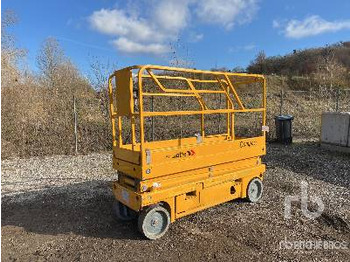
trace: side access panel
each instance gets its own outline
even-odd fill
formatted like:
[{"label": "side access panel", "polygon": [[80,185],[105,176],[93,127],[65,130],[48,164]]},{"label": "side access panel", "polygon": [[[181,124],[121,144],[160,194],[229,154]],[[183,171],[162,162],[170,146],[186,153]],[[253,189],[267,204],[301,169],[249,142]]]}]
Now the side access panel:
[{"label": "side access panel", "polygon": [[241,194],[241,183],[237,181],[227,181],[229,182],[222,183],[206,188],[203,189],[202,194],[202,205],[207,206],[207,207],[212,206],[229,201],[233,199],[239,198]]},{"label": "side access panel", "polygon": [[195,190],[184,193],[175,197],[176,199],[176,213],[180,213],[196,208],[200,205],[202,185],[202,183],[201,183],[197,185]]}]

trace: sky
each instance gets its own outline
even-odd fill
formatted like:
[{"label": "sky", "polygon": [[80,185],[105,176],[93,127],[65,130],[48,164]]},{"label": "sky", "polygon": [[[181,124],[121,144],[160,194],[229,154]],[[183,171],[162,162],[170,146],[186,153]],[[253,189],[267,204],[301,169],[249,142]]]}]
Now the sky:
[{"label": "sky", "polygon": [[17,0],[2,0],[2,14],[7,9],[14,10],[20,20],[11,30],[16,37],[18,46],[28,50],[27,62],[32,70],[37,70],[35,59],[43,42],[48,37],[56,37],[67,55],[83,72],[87,72],[92,61],[97,58],[103,62],[112,64],[119,68],[137,64],[154,64],[169,65],[176,58],[181,64],[201,69],[209,69],[217,67],[226,67],[230,69],[238,66],[246,67],[261,49],[269,56],[286,54],[298,49],[323,46],[341,41],[350,41],[350,0],[296,0],[292,1],[282,0],[136,0],[113,0],[33,0],[29,1]]}]

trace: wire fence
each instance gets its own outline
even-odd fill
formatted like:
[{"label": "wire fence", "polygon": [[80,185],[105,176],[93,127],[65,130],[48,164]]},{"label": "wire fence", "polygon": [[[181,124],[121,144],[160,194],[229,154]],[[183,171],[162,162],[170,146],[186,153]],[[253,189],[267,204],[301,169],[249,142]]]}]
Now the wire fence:
[{"label": "wire fence", "polygon": [[[285,90],[281,89],[280,92],[267,92],[267,123],[270,128],[267,139],[271,141],[276,138],[275,123],[275,117],[279,115],[291,115],[294,117],[293,124],[293,136],[298,138],[309,139],[318,139],[320,135],[321,123],[321,116],[323,112],[350,112],[350,89],[334,89],[327,88],[316,90]],[[173,120],[173,123],[168,122],[168,125],[163,125],[159,131],[159,125],[154,126],[156,121],[152,118],[145,122],[145,126],[149,136],[148,140],[153,142],[156,138],[161,139],[168,133],[174,132],[177,126],[181,133],[180,136],[183,136],[184,129],[188,131],[190,124],[183,117],[179,117]],[[82,144],[86,138],[79,136],[80,126],[76,115],[85,115],[74,103],[72,110],[74,118],[74,135],[73,133],[75,153],[78,153],[79,148],[84,148]],[[225,119],[223,118],[218,120],[219,116],[208,119],[208,129],[205,131],[209,133],[217,132],[216,128],[220,128],[220,124],[224,125]],[[256,121],[256,116],[252,115],[244,117],[242,126],[244,126],[249,122]],[[100,126],[105,130],[111,128],[108,118],[104,118],[105,122]],[[154,99],[150,99],[148,106],[152,112],[155,108],[155,104]],[[248,133],[252,130],[243,127],[243,131]],[[221,104],[223,102],[218,100],[213,102]],[[169,129],[170,123],[175,126]],[[109,141],[103,141],[103,144],[108,144]]]},{"label": "wire fence", "polygon": [[278,115],[291,115],[294,117],[293,124],[293,136],[300,138],[319,138],[321,126],[321,116],[323,112],[350,112],[350,89],[324,88],[325,89],[311,90],[280,90],[280,92],[276,92],[268,93],[268,113],[267,115],[270,128],[270,132],[268,138],[272,140],[276,137],[274,118]]},{"label": "wire fence", "polygon": [[[7,102],[2,108],[3,123],[2,128],[2,158],[17,156],[21,157],[41,155],[86,153],[112,149],[110,120],[108,116],[108,96],[101,92],[89,97],[80,96],[63,98],[59,96],[52,97],[44,95],[42,90],[38,88],[37,93],[29,95],[24,99],[17,101],[23,91],[15,89],[10,89],[2,92],[2,102]],[[294,115],[293,126],[293,137],[305,139],[318,139],[320,135],[321,121],[321,113],[326,112],[350,112],[350,89],[322,88],[311,90],[296,90],[290,89],[278,90],[276,86],[273,90],[267,92],[267,124],[270,128],[267,138],[271,141],[276,138],[275,127],[275,117],[281,114]],[[160,139],[164,136],[174,134],[176,128],[170,128],[170,124],[178,128],[180,135],[174,135],[181,137],[195,134],[198,128],[189,124],[197,121],[190,118],[179,117],[160,127],[157,119],[146,122],[150,134],[149,141]],[[248,122],[256,123],[259,119],[254,114],[237,116],[237,124],[240,119],[241,126],[242,136],[257,127],[253,125],[250,131]],[[218,116],[208,120],[208,133],[220,133],[225,126],[225,117]],[[156,110],[157,106],[156,101],[149,101],[148,106]],[[214,101],[210,99],[211,103],[223,104],[220,98]],[[246,94],[246,104],[253,96]],[[180,106],[184,106],[184,101],[179,101]]]},{"label": "wire fence", "polygon": [[[328,90],[328,96],[323,97],[328,100],[329,106],[330,104],[331,108],[333,103],[333,110],[331,110],[337,112],[346,111],[350,111],[350,88],[348,89],[342,89]],[[299,94],[310,100],[314,97],[319,95],[319,93],[316,94],[315,91],[309,90],[308,91],[302,90],[293,90],[283,91],[283,88],[280,92],[280,114],[281,116],[284,112],[284,107],[283,109],[284,100],[288,98],[288,94]]]}]

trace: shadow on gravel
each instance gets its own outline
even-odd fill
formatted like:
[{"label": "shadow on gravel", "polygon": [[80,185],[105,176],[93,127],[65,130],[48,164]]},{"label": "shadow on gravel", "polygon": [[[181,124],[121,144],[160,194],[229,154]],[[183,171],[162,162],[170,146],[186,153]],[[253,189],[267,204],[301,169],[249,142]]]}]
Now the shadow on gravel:
[{"label": "shadow on gravel", "polygon": [[267,154],[264,158],[265,163],[267,164],[267,168],[279,167],[287,169],[297,173],[313,177],[314,178],[340,186],[345,187],[350,187],[350,155],[344,153],[329,151],[319,146],[317,142],[304,142],[302,143],[295,143],[291,145],[283,145],[276,143],[268,144],[267,150]]},{"label": "shadow on gravel", "polygon": [[1,209],[2,213],[2,226],[13,226],[22,227],[27,231],[41,234],[54,235],[71,233],[91,237],[118,239],[143,239],[137,230],[137,222],[118,222],[113,219],[111,212],[114,199],[110,189],[109,183],[98,181],[90,181],[57,188],[52,188],[34,192],[21,193],[14,195],[2,197],[2,205]]}]

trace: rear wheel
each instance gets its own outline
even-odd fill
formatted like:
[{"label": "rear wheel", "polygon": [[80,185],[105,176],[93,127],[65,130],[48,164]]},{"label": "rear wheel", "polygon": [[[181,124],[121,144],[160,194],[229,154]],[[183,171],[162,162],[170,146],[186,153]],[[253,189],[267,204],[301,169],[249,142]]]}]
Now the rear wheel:
[{"label": "rear wheel", "polygon": [[137,213],[125,205],[118,201],[115,201],[112,209],[113,216],[116,220],[125,221],[129,221],[134,219],[137,217]]},{"label": "rear wheel", "polygon": [[169,227],[170,223],[170,215],[168,211],[168,210],[161,206],[152,206],[154,207],[145,208],[147,209],[143,210],[139,216],[138,221],[138,228],[141,233],[147,238],[153,240],[160,238],[166,233]]},{"label": "rear wheel", "polygon": [[255,203],[255,202],[259,201],[262,196],[263,190],[263,186],[262,181],[258,178],[253,178],[249,183],[247,189],[247,197],[248,201]]}]

